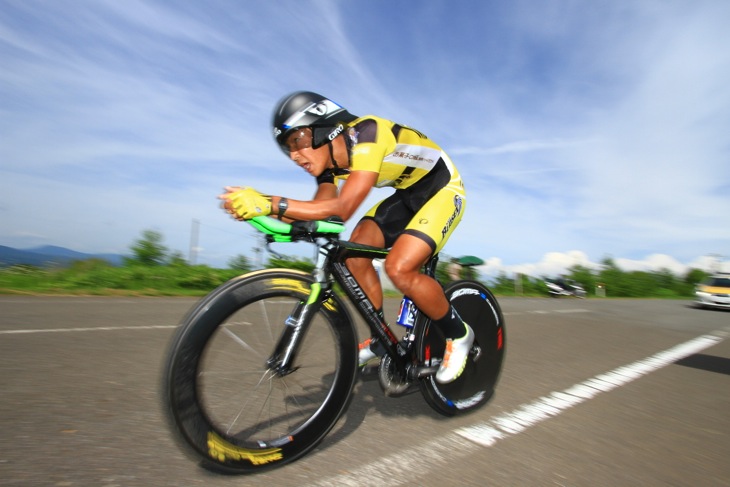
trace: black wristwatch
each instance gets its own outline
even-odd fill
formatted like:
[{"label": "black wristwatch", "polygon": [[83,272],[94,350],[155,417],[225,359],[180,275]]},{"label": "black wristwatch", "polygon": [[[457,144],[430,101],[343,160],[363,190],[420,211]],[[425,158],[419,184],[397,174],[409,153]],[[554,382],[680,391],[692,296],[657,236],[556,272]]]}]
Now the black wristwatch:
[{"label": "black wristwatch", "polygon": [[288,202],[287,198],[281,196],[278,205],[278,211],[277,216],[280,221],[284,215],[284,214],[288,208]]}]

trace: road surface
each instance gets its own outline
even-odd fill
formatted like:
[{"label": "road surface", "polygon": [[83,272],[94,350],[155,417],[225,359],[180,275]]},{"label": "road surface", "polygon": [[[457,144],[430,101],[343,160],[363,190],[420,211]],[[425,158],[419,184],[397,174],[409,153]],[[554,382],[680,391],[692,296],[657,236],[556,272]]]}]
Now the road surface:
[{"label": "road surface", "polygon": [[[693,309],[688,301],[646,300],[500,299],[507,323],[507,355],[496,395],[486,407],[464,417],[444,418],[432,411],[418,392],[399,398],[384,397],[375,378],[362,377],[348,412],[315,452],[284,468],[252,476],[223,476],[205,471],[182,453],[172,439],[163,420],[158,396],[163,356],[176,324],[195,300],[178,298],[32,297],[3,296],[0,301],[0,486],[330,486],[405,485],[440,486],[464,485],[527,486],[730,486],[730,312]],[[386,315],[393,318],[399,302],[387,300]]]}]

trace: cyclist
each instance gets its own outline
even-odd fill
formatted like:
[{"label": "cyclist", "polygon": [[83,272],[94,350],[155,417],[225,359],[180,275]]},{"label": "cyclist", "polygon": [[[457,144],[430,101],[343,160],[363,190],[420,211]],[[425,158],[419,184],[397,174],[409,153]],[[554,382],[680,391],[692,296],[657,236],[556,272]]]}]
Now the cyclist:
[{"label": "cyclist", "polygon": [[[282,151],[296,164],[316,179],[317,189],[312,201],[294,201],[281,196],[264,195],[249,187],[225,187],[222,207],[238,221],[264,215],[272,215],[285,220],[316,220],[336,216],[347,221],[363,202],[373,187],[391,187],[396,191],[369,210],[353,230],[350,240],[361,244],[391,248],[384,264],[385,272],[396,287],[413,301],[442,331],[447,339],[444,357],[436,374],[436,380],[441,383],[452,382],[463,372],[475,333],[459,316],[447,299],[439,283],[419,271],[424,263],[443,246],[462,218],[466,202],[463,182],[452,161],[440,147],[415,129],[375,116],[356,117],[334,102],[316,93],[300,91],[283,98],[276,106],[273,117],[274,136]],[[346,264],[384,320],[382,309],[383,297],[379,279],[370,259],[350,258]],[[370,339],[361,344],[359,359],[361,366],[382,354],[375,339]]]}]

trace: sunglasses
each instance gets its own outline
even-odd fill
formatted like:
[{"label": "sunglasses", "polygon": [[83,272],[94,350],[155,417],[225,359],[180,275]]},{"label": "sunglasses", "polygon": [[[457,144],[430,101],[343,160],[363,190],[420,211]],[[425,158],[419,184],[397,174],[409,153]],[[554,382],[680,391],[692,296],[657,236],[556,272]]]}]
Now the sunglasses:
[{"label": "sunglasses", "polygon": [[313,144],[313,139],[312,130],[309,128],[304,128],[294,132],[288,136],[281,146],[284,151],[289,153],[304,149],[311,148]]}]

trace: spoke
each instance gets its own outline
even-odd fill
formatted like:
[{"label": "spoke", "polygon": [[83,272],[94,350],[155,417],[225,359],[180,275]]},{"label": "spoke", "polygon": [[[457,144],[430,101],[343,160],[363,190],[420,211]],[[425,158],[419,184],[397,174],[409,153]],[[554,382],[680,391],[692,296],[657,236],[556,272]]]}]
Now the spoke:
[{"label": "spoke", "polygon": [[301,335],[297,357],[297,366],[287,374],[265,365],[261,359],[265,353],[271,353],[271,343],[276,343],[286,318],[298,304],[296,299],[262,299],[236,311],[218,331],[220,338],[208,352],[210,357],[201,373],[209,378],[202,391],[207,401],[211,419],[220,429],[221,433],[244,444],[262,445],[291,435],[293,431],[308,423],[327,399],[336,377],[336,353],[332,356],[332,336],[326,333],[328,322],[316,320],[307,336]]},{"label": "spoke", "polygon": [[[268,390],[266,394],[266,399],[263,401],[259,410],[254,424],[258,426],[262,424],[261,419],[265,410],[268,404],[269,412],[269,418],[268,422],[269,432],[269,436],[271,436],[271,418],[273,414],[271,408],[273,404],[272,397],[274,389],[274,380],[276,376],[275,372],[270,370],[270,376],[268,380]],[[256,432],[260,431],[264,428],[258,429],[257,427]]]},{"label": "spoke", "polygon": [[233,340],[244,348],[251,352],[255,353],[258,357],[262,355],[251,346],[249,345],[242,339],[228,328],[226,327],[222,327],[223,332],[230,336]]},{"label": "spoke", "polygon": [[[255,387],[253,389],[254,393],[258,391],[263,382],[269,382],[269,391],[267,394],[267,401],[271,394],[271,378],[275,376],[275,374],[271,369],[267,369],[262,375]],[[245,403],[239,409],[235,417],[231,420],[227,430],[225,434],[230,434],[231,430],[235,425],[238,421],[244,410],[246,410],[248,405],[254,398],[255,394],[250,394]]]},{"label": "spoke", "polygon": [[263,317],[263,321],[265,322],[266,328],[269,334],[269,337],[273,343],[274,341],[274,337],[271,328],[271,322],[268,316],[268,313],[266,305],[266,301],[267,300],[263,299],[259,301]]}]

